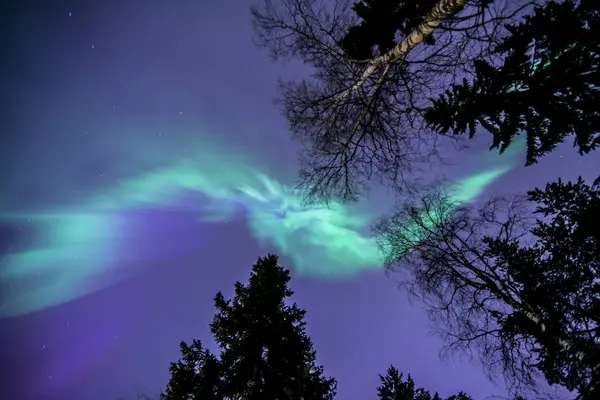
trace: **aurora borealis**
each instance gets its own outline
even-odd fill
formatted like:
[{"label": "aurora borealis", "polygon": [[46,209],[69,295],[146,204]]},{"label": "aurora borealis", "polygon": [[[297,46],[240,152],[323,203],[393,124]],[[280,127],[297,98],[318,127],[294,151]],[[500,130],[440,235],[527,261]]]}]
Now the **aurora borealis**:
[{"label": "aurora borealis", "polygon": [[[76,205],[36,211],[3,213],[4,222],[27,224],[35,233],[35,244],[8,253],[0,267],[0,277],[12,287],[2,305],[2,317],[24,314],[70,301],[105,287],[130,275],[127,264],[117,267],[129,255],[121,244],[138,236],[131,212],[142,209],[162,210],[166,212],[183,208],[196,212],[199,228],[212,222],[222,222],[238,216],[245,218],[255,240],[270,245],[293,261],[293,267],[299,274],[315,278],[332,278],[380,267],[382,259],[368,230],[376,215],[369,215],[349,205],[333,204],[328,206],[304,205],[291,185],[285,185],[271,178],[258,169],[241,161],[250,157],[233,157],[215,147],[198,152],[195,158],[179,160],[173,165],[152,170],[142,175],[114,182]],[[505,156],[505,165],[476,173],[457,182],[454,201],[458,204],[472,202],[491,184],[517,164],[511,156]],[[191,250],[175,245],[168,251],[177,253]],[[169,258],[176,255],[167,253],[162,256]]]},{"label": "aurora borealis", "polygon": [[[0,387],[0,398],[30,400],[130,400],[139,392],[153,397],[166,382],[169,362],[177,358],[180,340],[208,339],[206,327],[213,315],[212,298],[219,289],[228,294],[236,280],[245,280],[255,258],[271,251],[279,253],[282,264],[292,270],[295,301],[307,311],[307,328],[327,373],[338,378],[340,400],[374,399],[379,374],[392,363],[415,377],[419,384],[444,395],[464,390],[477,399],[502,392],[467,362],[439,362],[440,342],[429,336],[426,316],[385,276],[369,227],[392,208],[389,193],[375,191],[359,204],[304,207],[293,189],[297,170],[297,144],[291,140],[285,122],[272,105],[278,77],[298,77],[308,73],[303,65],[274,63],[252,45],[248,4],[233,0],[214,2],[175,0],[76,2],[15,1],[1,17],[12,47],[4,52],[10,61],[0,78],[5,116],[0,146],[0,335],[0,362],[8,366],[5,385]],[[443,177],[456,186],[456,203],[484,201],[489,195],[518,193],[561,176],[566,179],[597,172],[597,157],[580,157],[566,145],[533,167],[524,168],[521,146],[511,146],[503,156],[488,151],[487,136],[468,141],[469,149],[443,148],[449,163],[423,172],[425,182]]]}]

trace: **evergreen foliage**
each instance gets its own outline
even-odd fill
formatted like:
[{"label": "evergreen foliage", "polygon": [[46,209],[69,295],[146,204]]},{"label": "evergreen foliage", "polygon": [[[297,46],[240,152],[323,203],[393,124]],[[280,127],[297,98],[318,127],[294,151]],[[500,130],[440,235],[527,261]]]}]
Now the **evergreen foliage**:
[{"label": "evergreen foliage", "polygon": [[259,258],[252,271],[248,284],[235,283],[235,293],[232,299],[226,300],[221,292],[217,293],[214,302],[217,312],[210,326],[211,332],[220,350],[219,358],[213,355],[196,339],[189,345],[181,343],[181,359],[170,366],[171,378],[162,399],[167,400],[196,399],[242,399],[246,400],[279,399],[330,400],[335,396],[336,380],[323,376],[323,368],[315,363],[316,354],[311,341],[305,332],[305,312],[294,303],[289,305],[289,299],[293,293],[288,286],[290,279],[289,271],[279,266],[277,256],[269,255],[264,258]]},{"label": "evergreen foliage", "polygon": [[574,145],[582,155],[591,151],[600,144],[600,77],[600,2],[593,0],[568,1],[548,1],[542,6],[536,7],[533,14],[525,16],[522,22],[507,26],[509,33],[493,52],[503,58],[500,66],[482,59],[475,59],[476,77],[471,81],[465,78],[461,84],[455,84],[436,99],[425,115],[430,126],[441,133],[459,135],[467,132],[472,138],[479,124],[493,135],[492,147],[504,151],[516,135],[523,134],[527,136],[527,164],[533,164],[542,156],[554,150],[556,146],[570,136],[574,136]]},{"label": "evergreen foliage", "polygon": [[404,380],[403,375],[395,367],[390,366],[384,376],[380,375],[381,384],[377,389],[379,399],[384,400],[474,400],[461,391],[459,394],[450,396],[444,399],[437,393],[433,395],[428,391],[422,388],[417,388],[414,381],[410,375]]},{"label": "evergreen foliage", "polygon": [[528,191],[528,199],[538,217],[534,225],[527,221],[531,211],[520,199],[491,198],[482,208],[463,207],[457,210],[450,202],[446,193],[437,189],[427,192],[421,192],[392,217],[381,222],[377,228],[380,244],[386,255],[388,268],[397,268],[410,275],[406,280],[407,287],[426,303],[432,318],[448,341],[449,350],[479,349],[482,362],[491,376],[503,371],[514,390],[533,385],[538,375],[543,375],[550,384],[557,384],[578,392],[581,399],[600,399],[600,226],[600,178],[589,186],[581,178],[574,183],[558,180],[541,189]]}]

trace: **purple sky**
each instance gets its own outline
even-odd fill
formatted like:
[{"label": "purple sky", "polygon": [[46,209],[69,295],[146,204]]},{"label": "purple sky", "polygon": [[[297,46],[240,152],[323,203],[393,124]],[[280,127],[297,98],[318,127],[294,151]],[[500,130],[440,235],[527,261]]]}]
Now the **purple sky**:
[{"label": "purple sky", "polygon": [[[124,146],[144,143],[143,135],[155,137],[155,132],[177,132],[179,145],[198,133],[198,119],[206,125],[203,135],[212,134],[221,143],[234,142],[265,162],[281,179],[295,176],[296,147],[290,140],[283,120],[271,105],[278,76],[299,76],[306,72],[300,65],[273,63],[252,45],[249,9],[246,2],[230,0],[54,1],[23,1],[2,16],[10,47],[5,52],[1,89],[5,114],[1,166],[6,192],[24,206],[37,207],[76,201],[77,192],[65,190],[76,185],[82,194],[101,184],[104,170],[124,161]],[[255,243],[243,221],[200,227],[187,223],[182,215],[173,214],[146,222],[144,234],[131,248],[131,252],[146,252],[165,242],[185,237],[201,244],[196,252],[138,267],[144,272],[129,280],[63,305],[29,315],[0,321],[1,363],[7,378],[0,387],[0,398],[82,400],[134,399],[137,392],[155,395],[167,383],[169,362],[177,359],[180,340],[209,339],[208,326],[213,314],[212,299],[218,289],[229,295],[235,280],[245,281],[255,259],[270,250]],[[442,363],[437,356],[442,344],[430,335],[425,315],[418,305],[410,306],[406,298],[380,270],[335,283],[296,278],[292,283],[297,303],[307,310],[308,329],[326,373],[339,379],[339,399],[376,399],[377,375],[393,364],[416,379],[418,385],[446,396],[463,390],[477,400],[504,391],[490,384],[477,367],[459,360]],[[513,192],[541,185],[559,175],[571,179],[580,174],[589,177],[599,164],[597,156],[580,157],[566,145],[536,166],[511,172],[489,191],[496,193]]]}]

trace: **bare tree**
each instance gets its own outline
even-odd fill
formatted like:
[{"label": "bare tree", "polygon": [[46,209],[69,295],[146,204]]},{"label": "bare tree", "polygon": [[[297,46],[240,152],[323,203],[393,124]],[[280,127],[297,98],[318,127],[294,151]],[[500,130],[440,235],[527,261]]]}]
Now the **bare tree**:
[{"label": "bare tree", "polygon": [[529,200],[542,204],[535,211],[543,216],[533,225],[532,211],[523,197],[491,199],[478,209],[456,205],[447,191],[436,189],[412,192],[410,199],[391,217],[383,220],[374,228],[389,271],[398,274],[402,286],[427,305],[432,320],[447,343],[446,351],[477,351],[490,377],[503,373],[509,386],[515,391],[534,386],[537,377],[543,375],[550,384],[560,384],[571,390],[578,390],[582,399],[597,398],[600,387],[600,276],[599,228],[590,221],[600,205],[600,181],[591,188],[580,180],[575,184],[563,184],[560,180],[543,190],[529,191]]},{"label": "bare tree", "polygon": [[[352,57],[347,38],[350,30],[367,22],[359,20],[349,0],[265,0],[262,6],[252,10],[257,45],[268,48],[273,58],[296,58],[313,68],[312,76],[299,82],[280,82],[281,95],[277,102],[288,121],[293,135],[304,147],[301,157],[300,185],[309,200],[354,200],[366,191],[374,180],[402,190],[408,175],[438,156],[435,145],[437,137],[429,131],[423,120],[423,113],[431,104],[430,100],[460,78],[472,73],[472,60],[476,57],[492,58],[491,47],[504,32],[503,25],[535,2],[513,0],[397,0],[398,5],[411,12],[390,31],[400,38],[388,48],[374,40],[367,42],[369,59]],[[419,3],[428,4],[431,8],[422,12]]]}]

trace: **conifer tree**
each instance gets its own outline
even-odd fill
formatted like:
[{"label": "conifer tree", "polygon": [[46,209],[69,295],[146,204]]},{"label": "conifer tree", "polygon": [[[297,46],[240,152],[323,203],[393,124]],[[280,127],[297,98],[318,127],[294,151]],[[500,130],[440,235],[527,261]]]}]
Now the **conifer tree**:
[{"label": "conifer tree", "polygon": [[[581,177],[575,182],[564,182],[559,179],[543,188],[527,192],[531,210],[523,199],[493,198],[480,208],[466,207],[455,209],[445,192],[437,189],[420,193],[404,205],[401,211],[377,226],[381,247],[386,255],[388,267],[408,274],[407,287],[424,301],[432,319],[446,339],[450,350],[480,349],[481,361],[490,375],[503,373],[513,388],[518,389],[533,385],[541,374],[551,384],[557,384],[579,393],[579,399],[592,400],[600,398],[600,278],[600,178],[588,185]],[[529,221],[532,209],[538,220]]]},{"label": "conifer tree", "polygon": [[536,8],[519,23],[507,26],[510,33],[492,50],[502,61],[495,63],[482,59],[475,59],[475,78],[471,81],[465,78],[462,83],[454,85],[434,101],[426,113],[426,120],[433,129],[441,133],[461,134],[468,132],[472,138],[479,124],[493,135],[492,147],[504,151],[516,135],[523,134],[527,137],[527,164],[533,164],[542,156],[552,151],[560,143],[571,137],[580,154],[588,153],[600,145],[600,73],[600,2],[595,0],[567,1],[551,1]]},{"label": "conifer tree", "polygon": [[233,299],[226,300],[220,291],[215,297],[214,302],[217,311],[210,326],[211,332],[220,350],[218,358],[195,339],[191,346],[181,343],[181,359],[171,365],[171,379],[161,399],[167,400],[194,399],[233,399],[256,400],[268,399],[287,400],[327,400],[335,398],[336,380],[323,376],[323,368],[315,363],[316,354],[311,341],[305,332],[305,311],[289,301],[293,293],[289,288],[290,272],[279,266],[277,256],[271,254],[261,259],[253,266],[248,285],[236,281]]},{"label": "conifer tree", "polygon": [[[392,366],[387,369],[385,376],[379,375],[381,384],[377,389],[379,399],[384,400],[444,400],[437,392],[431,396],[431,393],[425,389],[416,387],[414,380],[409,374],[405,380],[399,370]],[[456,395],[449,396],[446,400],[473,400],[463,392],[460,392]]]}]

